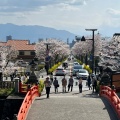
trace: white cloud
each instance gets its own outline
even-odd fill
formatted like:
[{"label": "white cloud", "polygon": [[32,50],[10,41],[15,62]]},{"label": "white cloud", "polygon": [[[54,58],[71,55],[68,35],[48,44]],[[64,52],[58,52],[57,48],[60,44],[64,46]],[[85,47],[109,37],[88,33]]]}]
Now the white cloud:
[{"label": "white cloud", "polygon": [[[119,8],[120,1],[116,0],[113,1],[115,2],[110,2],[110,0],[24,0],[24,2],[19,0],[2,0],[0,3],[0,23],[11,23],[21,25],[39,25],[48,27],[52,27],[58,29],[62,29],[70,31],[74,33],[80,33],[79,30],[82,29],[89,28],[98,28],[103,25],[116,26],[120,26],[120,6]],[[107,10],[105,9],[108,8]]]},{"label": "white cloud", "polygon": [[112,8],[108,8],[106,11],[104,18],[105,18],[104,21],[104,23],[102,24],[107,25],[111,27],[115,27],[113,28],[120,26],[120,10],[117,10]]},{"label": "white cloud", "polygon": [[108,8],[106,12],[113,17],[120,17],[120,10],[116,10],[111,8]]},{"label": "white cloud", "polygon": [[85,5],[87,0],[24,0],[24,2],[19,0],[3,0],[5,1],[1,1],[0,4],[0,12],[13,12],[28,11],[36,11],[41,7],[43,6],[54,5],[52,6],[60,4],[75,5]]}]

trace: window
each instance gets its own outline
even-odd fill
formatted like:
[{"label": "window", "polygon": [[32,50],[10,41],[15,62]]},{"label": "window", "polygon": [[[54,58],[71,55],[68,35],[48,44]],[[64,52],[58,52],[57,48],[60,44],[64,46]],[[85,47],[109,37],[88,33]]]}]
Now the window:
[{"label": "window", "polygon": [[24,51],[20,51],[19,54],[20,55],[24,55]]},{"label": "window", "polygon": [[35,55],[35,52],[33,51],[32,50],[31,55]]}]

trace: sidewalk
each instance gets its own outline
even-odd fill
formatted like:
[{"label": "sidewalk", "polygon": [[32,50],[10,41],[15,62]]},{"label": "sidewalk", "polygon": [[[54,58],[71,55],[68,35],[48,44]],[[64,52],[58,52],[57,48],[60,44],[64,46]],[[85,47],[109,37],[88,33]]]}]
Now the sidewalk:
[{"label": "sidewalk", "polygon": [[110,105],[107,101],[106,99],[102,98],[102,99],[96,94],[95,93],[93,94],[91,90],[87,90],[89,89],[84,85],[83,91],[82,93],[78,93],[78,89],[76,85],[75,87],[74,85],[73,92],[62,93],[62,88],[60,84],[59,93],[57,94],[54,93],[54,88],[52,85],[51,90],[50,99],[46,99],[45,88],[44,90],[41,97],[37,97],[33,103],[30,109],[26,120],[118,120],[116,115]]}]

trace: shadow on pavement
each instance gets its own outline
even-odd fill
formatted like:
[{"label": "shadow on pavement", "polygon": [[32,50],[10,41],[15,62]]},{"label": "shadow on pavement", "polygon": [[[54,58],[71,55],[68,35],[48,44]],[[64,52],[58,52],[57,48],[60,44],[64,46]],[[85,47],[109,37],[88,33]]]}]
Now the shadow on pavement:
[{"label": "shadow on pavement", "polygon": [[106,98],[102,97],[101,98],[101,99],[105,106],[103,109],[103,110],[107,110],[108,113],[110,117],[110,120],[119,120],[118,117],[110,103]]},{"label": "shadow on pavement", "polygon": [[56,92],[52,92],[49,94],[62,94],[60,93],[64,94],[69,93],[71,92],[60,92],[54,93]]},{"label": "shadow on pavement", "polygon": [[44,100],[49,98],[40,98],[42,97],[35,99],[35,101],[40,100]]},{"label": "shadow on pavement", "polygon": [[85,97],[96,98],[100,98],[98,93],[90,91],[92,92],[90,93],[88,93],[84,94],[83,92],[82,96]]}]

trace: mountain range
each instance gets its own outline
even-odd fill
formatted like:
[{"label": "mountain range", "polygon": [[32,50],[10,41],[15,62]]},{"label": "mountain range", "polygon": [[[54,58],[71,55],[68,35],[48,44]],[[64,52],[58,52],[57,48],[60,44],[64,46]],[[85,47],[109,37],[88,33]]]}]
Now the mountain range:
[{"label": "mountain range", "polygon": [[5,24],[0,24],[0,40],[2,41],[6,41],[6,36],[10,36],[8,35],[12,36],[12,39],[23,40],[30,40],[31,43],[39,41],[37,40],[40,39],[55,38],[61,40],[65,42],[67,42],[67,38],[68,39],[70,43],[74,38],[75,40],[75,37],[76,35],[68,31],[62,30],[57,30],[53,28],[40,26],[36,25],[21,25],[21,26],[9,23]]}]

